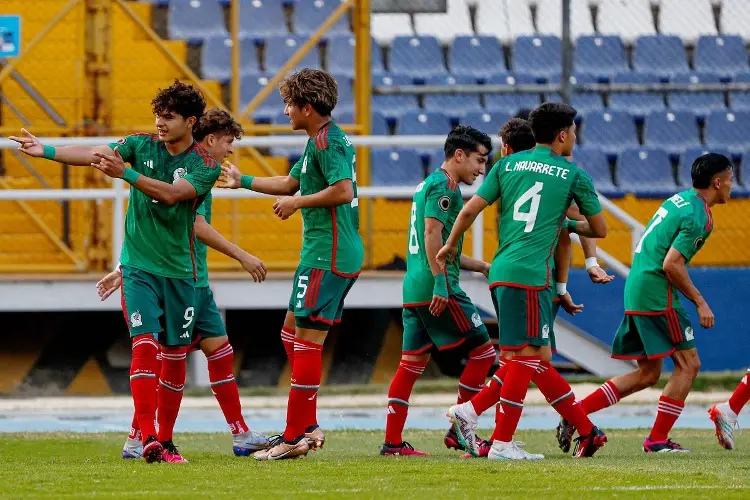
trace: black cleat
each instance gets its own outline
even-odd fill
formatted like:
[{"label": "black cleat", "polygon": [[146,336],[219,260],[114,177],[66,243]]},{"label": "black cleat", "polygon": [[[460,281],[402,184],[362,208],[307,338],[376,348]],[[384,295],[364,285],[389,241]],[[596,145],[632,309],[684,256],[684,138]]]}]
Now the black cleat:
[{"label": "black cleat", "polygon": [[559,424],[556,429],[556,437],[560,448],[564,453],[568,453],[571,447],[573,434],[574,434],[576,429],[570,422],[563,418],[561,418]]}]

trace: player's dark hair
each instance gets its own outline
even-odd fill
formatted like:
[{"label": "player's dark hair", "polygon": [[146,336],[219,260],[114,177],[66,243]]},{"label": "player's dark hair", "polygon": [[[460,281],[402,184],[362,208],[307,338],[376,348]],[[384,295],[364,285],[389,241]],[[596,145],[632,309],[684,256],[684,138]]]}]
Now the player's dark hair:
[{"label": "player's dark hair", "polygon": [[577,112],[572,106],[563,103],[547,102],[541,105],[530,113],[529,118],[529,122],[537,143],[544,144],[551,144],[560,132],[572,126]]},{"label": "player's dark hair", "polygon": [[196,88],[188,84],[175,80],[173,84],[167,89],[160,89],[158,93],[151,103],[153,114],[157,116],[163,115],[167,113],[174,113],[179,115],[186,119],[190,117],[195,117],[197,122],[205,112],[206,102],[202,93]]},{"label": "player's dark hair", "polygon": [[492,149],[492,142],[490,137],[486,134],[472,127],[460,125],[452,129],[446,139],[444,146],[445,159],[451,159],[457,150],[462,150],[467,154],[478,151],[480,145],[486,147],[488,154]]},{"label": "player's dark hair", "polygon": [[695,160],[692,165],[691,170],[691,175],[693,187],[699,189],[705,189],[709,187],[714,177],[733,167],[731,160],[724,155],[716,153],[706,153]]},{"label": "player's dark hair", "polygon": [[218,108],[212,108],[205,112],[193,129],[193,136],[196,141],[200,141],[211,134],[218,136],[222,136],[226,135],[231,136],[238,140],[241,139],[243,132],[242,126],[233,118],[231,114]]},{"label": "player's dark hair", "polygon": [[530,125],[528,121],[521,118],[512,118],[503,124],[500,130],[499,135],[504,145],[509,146],[513,152],[517,152],[529,150],[535,147],[536,141]]},{"label": "player's dark hair", "polygon": [[281,96],[285,103],[301,107],[309,103],[317,113],[324,117],[330,116],[337,103],[338,97],[338,83],[327,71],[305,68],[297,72],[290,74],[281,81],[278,87]]}]

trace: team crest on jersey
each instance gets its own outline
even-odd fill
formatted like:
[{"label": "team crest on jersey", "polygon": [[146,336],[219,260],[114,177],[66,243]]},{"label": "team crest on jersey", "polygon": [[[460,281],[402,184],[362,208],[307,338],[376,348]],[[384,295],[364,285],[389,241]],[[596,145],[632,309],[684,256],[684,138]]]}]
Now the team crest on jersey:
[{"label": "team crest on jersey", "polygon": [[474,327],[478,328],[482,325],[482,321],[480,315],[476,312],[472,314],[471,320],[474,326]]},{"label": "team crest on jersey", "polygon": [[141,315],[139,311],[135,311],[131,316],[130,318],[131,322],[131,326],[132,328],[142,326],[142,320]]},{"label": "team crest on jersey", "polygon": [[542,330],[542,338],[544,339],[548,339],[549,337],[549,326],[546,324],[544,324]]},{"label": "team crest on jersey", "polygon": [[187,174],[186,169],[182,168],[178,168],[174,171],[173,176],[173,183],[182,178]]},{"label": "team crest on jersey", "polygon": [[699,237],[694,240],[694,247],[697,251],[698,250],[703,246],[704,242],[705,241],[703,237]]},{"label": "team crest on jersey", "polygon": [[127,138],[125,137],[123,137],[117,141],[117,144],[125,144],[127,140]]},{"label": "team crest on jersey", "polygon": [[447,196],[443,196],[438,200],[438,204],[441,210],[446,211],[450,208],[451,199]]},{"label": "team crest on jersey", "polygon": [[692,327],[688,326],[685,330],[684,332],[686,341],[690,341],[694,340],[694,331]]}]

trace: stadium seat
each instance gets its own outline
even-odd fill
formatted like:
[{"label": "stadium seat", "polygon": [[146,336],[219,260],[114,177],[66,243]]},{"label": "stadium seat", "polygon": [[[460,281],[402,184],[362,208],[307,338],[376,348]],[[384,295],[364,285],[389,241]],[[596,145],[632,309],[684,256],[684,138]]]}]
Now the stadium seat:
[{"label": "stadium seat", "polygon": [[609,163],[606,156],[601,150],[588,147],[576,147],[573,153],[573,161],[580,167],[587,172],[592,179],[596,190],[608,197],[615,197],[623,195],[621,190],[616,187],[613,182]]},{"label": "stadium seat", "polygon": [[728,149],[734,154],[740,154],[745,150],[750,147],[750,135],[747,130],[750,130],[750,112],[736,111],[738,112],[712,111],[706,120],[705,137],[705,143],[713,147],[723,147]]},{"label": "stadium seat", "polygon": [[[347,74],[350,78],[354,76],[355,37],[351,35],[341,35],[329,38],[326,43],[327,65],[328,71],[334,74]],[[380,76],[385,72],[383,62],[382,52],[380,47],[376,41],[372,38],[371,43],[371,69],[373,78]]]},{"label": "stadium seat", "polygon": [[[314,33],[330,16],[333,12],[340,4],[340,0],[307,0],[293,3],[294,14],[293,15],[293,31],[299,35],[308,37]],[[331,28],[326,34],[327,36],[349,34],[351,33],[348,13],[342,16]]]},{"label": "stadium seat", "polygon": [[508,74],[501,45],[495,37],[489,36],[460,36],[455,39],[450,49],[448,63],[450,71],[455,75],[468,76],[480,81],[485,81],[494,76]]},{"label": "stadium seat", "polygon": [[655,35],[651,36],[643,36],[637,39],[634,50],[633,66],[635,71],[642,73],[656,75],[665,80],[681,75],[689,73],[683,42],[679,37],[672,35]]},{"label": "stadium seat", "polygon": [[713,35],[717,33],[712,9],[711,0],[659,0],[660,10],[659,20],[661,33],[678,36],[691,46],[702,35]]},{"label": "stadium seat", "polygon": [[353,89],[353,84],[351,78],[343,75],[336,77],[338,85],[338,101],[335,109],[342,113],[353,113],[355,108]]},{"label": "stadium seat", "polygon": [[405,113],[399,122],[398,133],[402,135],[447,135],[452,128],[448,116],[440,112],[432,111],[411,110]]},{"label": "stadium seat", "polygon": [[228,33],[226,29],[223,10],[219,0],[173,0],[169,5],[167,26],[169,39],[187,40],[191,43],[201,43],[208,38],[222,36],[227,37]]},{"label": "stadium seat", "polygon": [[681,186],[687,188],[692,187],[691,170],[692,165],[696,158],[709,152],[721,154],[731,158],[731,154],[729,150],[725,148],[720,148],[704,146],[700,146],[701,147],[688,148],[681,154],[678,169],[678,181]]},{"label": "stadium seat", "polygon": [[[278,91],[273,89],[265,100],[257,107],[253,110],[253,119],[256,121],[268,122],[283,112],[284,107],[284,103]],[[261,89],[265,87],[269,81],[270,77],[263,75],[248,75],[241,78],[241,93],[240,91],[241,108],[245,107]]]},{"label": "stadium seat", "polygon": [[[372,98],[372,107],[391,120],[399,118],[408,111],[418,109],[417,95],[380,95],[374,94]],[[378,77],[373,77],[373,87],[384,87],[396,85],[408,85],[412,83],[408,77],[396,75],[385,74]]]},{"label": "stadium seat", "polygon": [[[661,92],[625,92],[617,91],[610,93],[609,100],[609,108],[613,110],[626,112],[640,121],[648,114],[655,111],[661,111],[665,109],[664,96]],[[659,83],[659,78],[654,75],[630,72],[616,74],[612,82],[625,84],[626,83],[636,84]]]},{"label": "stadium seat", "polygon": [[[427,111],[436,111],[443,112],[453,119],[457,120],[472,111],[481,111],[482,107],[479,94],[426,94],[424,97],[424,106]],[[474,78],[466,76],[457,76],[449,75],[443,77],[439,76],[428,79],[425,84],[432,85],[450,86],[458,84],[475,84]]]},{"label": "stadium seat", "polygon": [[739,35],[746,40],[750,40],[750,24],[747,17],[748,13],[748,5],[746,0],[721,0],[719,23],[721,27],[722,33]]},{"label": "stadium seat", "polygon": [[671,155],[676,157],[687,148],[700,146],[699,132],[695,115],[686,111],[677,112],[671,111],[655,112],[647,116],[645,122],[645,130],[644,145],[663,148]]},{"label": "stadium seat", "polygon": [[429,175],[436,169],[441,166],[445,159],[445,154],[443,148],[434,148],[429,151],[427,156],[426,167],[427,165],[426,174]]},{"label": "stadium seat", "polygon": [[644,147],[626,148],[619,156],[616,164],[615,177],[621,190],[643,197],[653,197],[662,198],[672,195],[678,189],[675,182],[671,163],[666,151],[658,148]]},{"label": "stadium seat", "polygon": [[240,37],[252,38],[259,42],[267,37],[274,36],[281,36],[289,34],[284,11],[283,0],[241,0],[240,7]]},{"label": "stadium seat", "polygon": [[[537,23],[538,33],[545,35],[554,35],[560,37],[562,36],[562,2],[558,0],[536,0]],[[571,8],[571,37],[576,38],[581,36],[594,34],[594,29],[591,9],[590,4],[590,0],[573,0],[570,2]]]},{"label": "stadium seat", "polygon": [[396,36],[403,36],[410,37],[414,35],[411,17],[409,14],[401,13],[374,13],[371,18],[371,35],[382,45],[390,45]]},{"label": "stadium seat", "polygon": [[420,36],[432,36],[436,38],[444,45],[448,45],[455,37],[460,36],[473,35],[470,13],[466,0],[447,0],[447,12],[443,13],[419,13],[414,15],[414,24],[416,34]]},{"label": "stadium seat", "polygon": [[482,111],[478,112],[470,112],[459,121],[463,125],[470,126],[479,130],[491,136],[492,137],[497,135],[502,125],[511,118],[511,115],[503,112],[487,112]]},{"label": "stadium seat", "polygon": [[694,55],[694,64],[696,71],[718,74],[722,79],[728,81],[737,75],[748,71],[748,56],[743,39],[735,35],[725,35],[723,36],[701,36],[698,40]]},{"label": "stadium seat", "polygon": [[424,180],[424,170],[422,160],[416,151],[412,149],[374,149],[371,158],[371,181],[373,186],[389,186],[416,185]]},{"label": "stadium seat", "polygon": [[595,76],[600,81],[609,81],[616,73],[629,71],[627,58],[622,40],[617,36],[582,36],[576,41],[574,57],[574,67],[576,72]]},{"label": "stadium seat", "polygon": [[560,79],[561,69],[561,43],[559,38],[554,36],[523,36],[517,38],[514,45],[513,58],[513,69],[516,74],[533,77],[540,82],[556,81]]},{"label": "stadium seat", "polygon": [[[287,36],[271,37],[266,40],[265,47],[265,71],[269,73],[277,73],[281,68],[298,50],[304,43],[307,39],[293,35]],[[319,50],[317,46],[309,51],[297,65],[297,68],[320,68],[319,55]]]},{"label": "stadium seat", "polygon": [[[232,52],[232,39],[222,36],[207,39],[202,46],[201,59],[201,74],[204,79],[216,80],[225,83],[229,81],[232,75],[232,66],[231,62]],[[257,56],[257,48],[253,40],[247,39],[242,39],[240,44],[241,48],[240,56],[241,58],[241,74],[245,75],[256,74],[260,74],[260,68]]]},{"label": "stadium seat", "polygon": [[502,1],[498,0],[477,0],[476,21],[476,29],[478,34],[495,36],[505,44],[511,44],[516,37],[533,35],[535,31],[533,23],[531,10],[527,0]]},{"label": "stadium seat", "polygon": [[[730,102],[730,106],[733,111],[750,111],[750,91],[732,91],[729,96]],[[750,72],[739,74],[734,80],[736,82],[750,84]]]},{"label": "stadium seat", "polygon": [[[516,115],[522,110],[530,111],[539,106],[540,102],[539,94],[533,93],[512,93],[496,94],[485,94],[485,106],[488,111],[493,112],[500,112],[512,115]],[[490,79],[489,84],[505,84],[510,85],[535,83],[535,78],[518,76],[520,77],[507,76],[505,77],[494,77]]]},{"label": "stadium seat", "polygon": [[407,76],[416,81],[423,81],[431,77],[443,75],[446,71],[443,60],[442,50],[436,38],[432,37],[395,37],[390,54],[390,69],[394,74]]},{"label": "stadium seat", "polygon": [[618,111],[595,111],[588,114],[583,124],[581,132],[581,144],[590,147],[597,148],[611,156],[615,156],[627,147],[634,147],[638,146],[636,127],[632,118],[626,112]]},{"label": "stadium seat", "polygon": [[[389,127],[385,116],[377,112],[373,112],[371,116],[371,135],[389,135]],[[349,124],[354,123],[355,117],[353,113],[348,111],[346,112],[341,112],[338,107],[333,111],[333,116],[336,121],[341,124]]]},{"label": "stadium seat", "polygon": [[[593,111],[601,111],[604,107],[602,97],[599,93],[591,92],[575,92],[572,94],[570,104],[575,108],[578,113],[576,117],[576,121],[579,122],[589,113]],[[556,93],[551,94],[543,95],[543,102],[551,101],[554,102],[563,102],[562,94]]]},{"label": "stadium seat", "polygon": [[[723,91],[698,91],[694,92],[684,91],[673,91],[668,94],[668,103],[670,108],[675,111],[685,111],[693,113],[702,120],[713,110],[723,110],[726,108],[724,95]],[[674,83],[719,83],[719,79],[717,75],[710,73],[693,73],[686,75],[680,75],[671,80]]]},{"label": "stadium seat", "polygon": [[598,6],[597,22],[598,32],[605,35],[619,35],[627,45],[632,44],[639,36],[655,34],[655,25],[651,8],[651,0],[619,0],[615,1],[601,1]]}]

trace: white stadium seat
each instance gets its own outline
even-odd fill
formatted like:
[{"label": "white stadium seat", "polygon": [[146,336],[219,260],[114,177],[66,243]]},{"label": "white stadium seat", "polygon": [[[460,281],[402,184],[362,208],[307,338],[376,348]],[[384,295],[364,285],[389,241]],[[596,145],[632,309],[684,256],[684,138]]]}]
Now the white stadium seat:
[{"label": "white stadium seat", "polygon": [[504,44],[510,44],[518,36],[535,34],[529,0],[477,0],[477,13],[476,24],[478,34],[497,36]]},{"label": "white stadium seat", "polygon": [[599,3],[598,14],[598,33],[609,35],[619,35],[625,43],[632,44],[640,35],[651,35],[656,34],[650,0],[605,0]]},{"label": "white stadium seat", "polygon": [[447,13],[431,13],[415,14],[414,18],[416,35],[435,36],[443,45],[447,45],[457,36],[470,36],[474,34],[471,23],[469,8],[465,0],[448,0],[448,6]]},{"label": "white stadium seat", "polygon": [[[538,33],[546,35],[553,35],[561,37],[562,33],[562,2],[559,0],[535,0],[536,6],[536,22]],[[590,0],[571,0],[571,36],[575,38],[582,35],[591,35],[595,33],[590,4]]]},{"label": "white stadium seat", "polygon": [[371,29],[372,35],[380,45],[390,45],[396,36],[414,36],[414,31],[412,25],[410,14],[389,14],[377,13],[372,15],[371,20]]},{"label": "white stadium seat", "polygon": [[[712,10],[711,0],[660,0],[659,32],[666,35],[676,35],[682,38],[684,43],[693,45],[700,35],[716,35],[717,31]],[[746,2],[746,10],[750,6],[750,2]],[[746,18],[745,24],[750,20]]]},{"label": "white stadium seat", "polygon": [[750,41],[750,5],[747,0],[724,0],[721,2],[720,19],[720,23],[722,34],[734,34],[742,36],[745,39],[746,43]]}]

